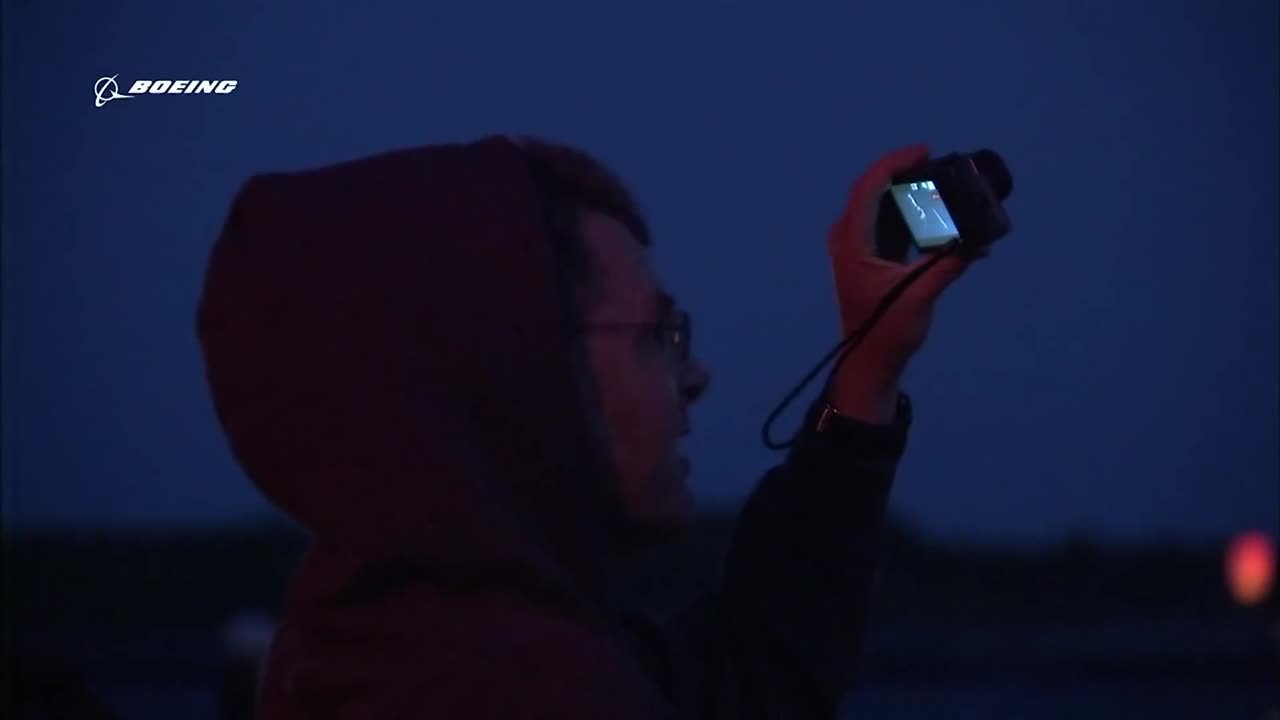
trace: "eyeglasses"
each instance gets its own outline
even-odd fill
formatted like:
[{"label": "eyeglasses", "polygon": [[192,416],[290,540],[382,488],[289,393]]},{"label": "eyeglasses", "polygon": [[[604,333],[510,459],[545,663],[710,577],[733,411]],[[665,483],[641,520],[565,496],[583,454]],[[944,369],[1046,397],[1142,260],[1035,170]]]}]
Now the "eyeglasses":
[{"label": "eyeglasses", "polygon": [[580,330],[586,332],[602,332],[626,330],[630,331],[637,330],[653,333],[656,342],[675,359],[682,363],[687,363],[690,357],[691,337],[691,320],[687,312],[677,311],[671,321],[655,323],[608,323],[581,326]]}]

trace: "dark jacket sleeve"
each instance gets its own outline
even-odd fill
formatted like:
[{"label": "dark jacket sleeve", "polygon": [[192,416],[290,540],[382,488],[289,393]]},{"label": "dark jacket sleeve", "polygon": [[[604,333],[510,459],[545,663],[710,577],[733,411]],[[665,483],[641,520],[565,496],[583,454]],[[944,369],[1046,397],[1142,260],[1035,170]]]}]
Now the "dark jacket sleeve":
[{"label": "dark jacket sleeve", "polygon": [[642,661],[684,718],[834,718],[853,680],[877,565],[877,547],[892,482],[910,424],[910,406],[905,395],[900,398],[897,417],[890,425],[873,425],[835,416],[819,431],[815,426],[825,401],[816,401],[807,414],[804,429],[782,464],[767,472],[740,512],[719,587],[699,598],[691,607],[662,622],[633,613],[624,619]]}]

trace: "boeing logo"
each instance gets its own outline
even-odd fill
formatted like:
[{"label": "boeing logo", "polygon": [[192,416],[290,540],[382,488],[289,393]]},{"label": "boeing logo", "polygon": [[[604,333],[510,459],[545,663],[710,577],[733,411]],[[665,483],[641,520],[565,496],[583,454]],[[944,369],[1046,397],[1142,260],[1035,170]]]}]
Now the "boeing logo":
[{"label": "boeing logo", "polygon": [[116,79],[118,75],[100,77],[94,85],[95,107],[100,108],[109,102],[120,99],[131,99],[140,95],[181,94],[229,94],[236,89],[238,80],[199,80],[143,79],[134,81],[127,93],[122,94]]}]

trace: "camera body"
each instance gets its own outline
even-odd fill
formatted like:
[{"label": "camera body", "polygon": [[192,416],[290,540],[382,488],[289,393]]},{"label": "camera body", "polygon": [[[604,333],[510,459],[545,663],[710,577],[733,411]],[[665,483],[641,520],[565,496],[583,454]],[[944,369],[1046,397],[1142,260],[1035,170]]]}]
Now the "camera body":
[{"label": "camera body", "polygon": [[876,227],[877,251],[881,258],[903,261],[913,245],[921,252],[934,251],[955,240],[971,251],[987,246],[1009,233],[1012,228],[1010,220],[1002,204],[1012,191],[1012,177],[1002,158],[994,151],[983,149],[971,154],[957,153],[926,160],[918,165],[894,176],[890,187],[881,198]]}]

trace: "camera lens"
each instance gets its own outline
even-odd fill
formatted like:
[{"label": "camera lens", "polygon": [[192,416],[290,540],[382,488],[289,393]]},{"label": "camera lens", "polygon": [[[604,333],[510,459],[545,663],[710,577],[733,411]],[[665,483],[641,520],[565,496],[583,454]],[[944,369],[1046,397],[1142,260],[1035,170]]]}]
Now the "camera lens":
[{"label": "camera lens", "polygon": [[996,152],[989,149],[982,149],[972,155],[973,164],[1002,202],[1011,194],[1013,187],[1013,180],[1010,172],[1004,161]]}]

